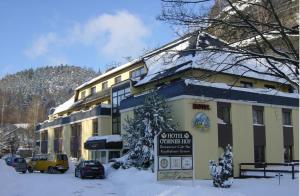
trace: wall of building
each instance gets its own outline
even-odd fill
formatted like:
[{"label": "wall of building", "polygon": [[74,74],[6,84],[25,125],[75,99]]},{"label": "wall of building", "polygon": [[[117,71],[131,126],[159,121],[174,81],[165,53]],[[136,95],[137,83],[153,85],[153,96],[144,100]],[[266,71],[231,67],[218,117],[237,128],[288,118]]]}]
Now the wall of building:
[{"label": "wall of building", "polygon": [[252,107],[251,105],[239,104],[233,104],[232,102],[231,107],[231,118],[232,126],[233,148],[233,158],[234,170],[234,174],[236,177],[239,173],[239,163],[244,162],[248,162],[253,163],[254,161],[254,141],[253,128]]},{"label": "wall of building", "polygon": [[278,107],[272,107],[266,106],[268,107],[264,107],[264,112],[266,136],[266,162],[271,162],[280,163],[284,162],[284,151],[283,136],[282,109]]},{"label": "wall of building", "polygon": [[89,155],[87,154],[89,153],[88,150],[84,149],[84,144],[88,138],[92,136],[93,128],[92,124],[92,120],[90,118],[89,120],[83,121],[82,124],[82,130],[81,145],[82,149],[81,150],[82,154],[82,158],[84,159],[88,159]]},{"label": "wall of building", "polygon": [[63,147],[62,151],[68,155],[69,157],[71,154],[70,149],[71,133],[71,127],[70,125],[66,125],[64,126],[63,127]]},{"label": "wall of building", "polygon": [[[217,109],[217,101],[213,100],[209,101],[202,98],[184,97],[170,98],[167,103],[170,105],[173,117],[175,123],[178,123],[178,130],[188,131],[193,135],[194,143],[194,151],[195,177],[199,179],[208,179],[210,178],[208,166],[210,160],[217,160],[221,153],[218,143]],[[254,137],[252,109],[253,105],[251,103],[243,102],[231,102],[231,115],[232,131],[234,174],[235,178],[239,176],[239,163],[246,162],[254,163]],[[284,163],[283,131],[282,124],[282,107],[277,106],[265,105],[264,108],[264,119],[266,138],[265,158],[267,162]],[[210,128],[205,131],[196,130],[193,126],[193,121],[197,112],[203,112],[210,118]],[[299,123],[298,121],[299,113],[298,109],[293,109],[294,142],[294,159],[299,159],[298,152],[299,154]],[[133,108],[132,108],[121,111],[121,123],[123,128],[126,116],[133,117]],[[192,108],[193,103],[200,103],[209,105],[210,110],[200,110]],[[124,130],[122,128],[122,134],[124,134]]]},{"label": "wall of building", "polygon": [[104,117],[99,117],[98,120],[98,128],[99,126],[98,131],[99,135],[111,135],[112,133],[112,120],[111,116],[102,116]]},{"label": "wall of building", "polygon": [[48,131],[48,153],[54,153],[54,128],[49,128],[47,129]]},{"label": "wall of building", "polygon": [[[210,160],[216,160],[218,157],[218,142],[217,137],[218,139],[217,120],[217,109],[216,102],[210,101],[209,102],[199,99],[179,99],[181,100],[176,100],[168,102],[172,109],[174,116],[174,120],[180,124],[182,130],[188,131],[193,135],[194,151],[195,177],[198,179],[209,179],[210,177],[208,168],[208,164]],[[204,131],[200,131],[193,127],[193,122],[195,115],[200,112],[203,112],[209,117],[210,121],[210,128]],[[199,103],[203,103],[209,105],[210,110],[193,110],[192,106],[195,102]]]}]

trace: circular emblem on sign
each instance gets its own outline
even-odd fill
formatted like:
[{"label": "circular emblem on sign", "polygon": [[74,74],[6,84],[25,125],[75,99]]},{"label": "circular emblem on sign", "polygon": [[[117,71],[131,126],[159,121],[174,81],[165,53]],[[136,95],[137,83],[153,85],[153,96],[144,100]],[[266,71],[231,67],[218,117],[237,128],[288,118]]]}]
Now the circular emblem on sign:
[{"label": "circular emblem on sign", "polygon": [[200,130],[202,131],[207,130],[210,126],[210,122],[208,117],[205,113],[201,112],[199,113],[197,113],[194,120],[194,124],[193,122],[195,128]]},{"label": "circular emblem on sign", "polygon": [[169,164],[167,159],[161,159],[160,164],[161,168],[165,169],[166,168],[167,168]]},{"label": "circular emblem on sign", "polygon": [[189,138],[189,134],[187,133],[185,133],[184,136],[185,139],[188,139]]}]

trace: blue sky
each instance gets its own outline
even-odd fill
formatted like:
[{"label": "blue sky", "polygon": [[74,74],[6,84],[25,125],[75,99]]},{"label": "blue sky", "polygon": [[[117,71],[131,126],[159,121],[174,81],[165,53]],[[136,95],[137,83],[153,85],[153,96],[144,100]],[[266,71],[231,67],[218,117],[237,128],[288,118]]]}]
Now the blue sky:
[{"label": "blue sky", "polygon": [[126,56],[136,57],[142,54],[145,49],[153,48],[166,43],[177,37],[169,25],[156,20],[161,10],[161,4],[159,0],[116,0],[112,1],[106,0],[90,0],[86,1],[80,0],[28,0],[24,1],[12,0],[0,0],[0,77],[12,73],[29,68],[34,68],[47,65],[52,65],[67,64],[90,67],[97,71],[99,68],[104,72],[106,65],[115,62],[124,62]]}]

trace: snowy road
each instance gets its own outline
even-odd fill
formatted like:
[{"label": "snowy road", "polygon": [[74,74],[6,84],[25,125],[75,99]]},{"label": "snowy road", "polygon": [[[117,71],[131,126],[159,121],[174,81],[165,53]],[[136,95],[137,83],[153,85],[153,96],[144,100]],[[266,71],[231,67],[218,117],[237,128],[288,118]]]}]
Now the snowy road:
[{"label": "snowy road", "polygon": [[6,166],[3,160],[0,160],[0,196],[67,196],[71,195],[76,196],[122,195],[129,196],[149,196],[158,195],[162,196],[185,195],[202,195],[207,196],[211,195],[215,196],[219,195],[228,196],[251,196],[270,195],[274,196],[285,195],[294,196],[298,195],[299,190],[298,186],[299,180],[292,180],[290,175],[282,177],[280,187],[278,184],[278,179],[258,179],[234,180],[233,188],[227,189],[220,189],[212,187],[211,181],[207,180],[196,181],[193,183],[189,181],[163,182],[156,182],[153,174],[147,171],[139,171],[135,169],[123,170],[116,170],[112,169],[108,171],[108,175],[105,180],[97,179],[88,179],[82,180],[74,177],[73,169],[69,170],[66,174],[55,174],[51,175],[46,173],[20,174],[15,172],[13,168]]}]

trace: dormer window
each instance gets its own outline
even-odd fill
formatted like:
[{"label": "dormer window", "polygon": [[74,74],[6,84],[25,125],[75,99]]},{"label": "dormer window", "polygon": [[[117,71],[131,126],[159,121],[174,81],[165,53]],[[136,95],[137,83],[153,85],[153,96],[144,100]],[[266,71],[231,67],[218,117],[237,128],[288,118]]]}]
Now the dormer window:
[{"label": "dormer window", "polygon": [[241,87],[246,88],[252,88],[253,87],[253,83],[244,81],[240,81]]},{"label": "dormer window", "polygon": [[81,94],[81,99],[84,99],[86,96],[86,91],[82,91]]},{"label": "dormer window", "polygon": [[121,76],[117,76],[116,78],[115,76],[115,84],[122,82],[121,81]]},{"label": "dormer window", "polygon": [[102,85],[102,90],[104,90],[108,88],[108,82],[106,81],[107,82],[103,82]]},{"label": "dormer window", "polygon": [[137,69],[132,71],[131,73],[131,77],[132,79],[140,77],[145,73],[145,68],[143,67],[141,67]]},{"label": "dormer window", "polygon": [[96,87],[92,87],[91,90],[91,95],[95,94],[96,92]]},{"label": "dormer window", "polygon": [[276,89],[275,86],[266,84],[267,85],[264,85],[265,88],[270,89]]}]

